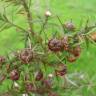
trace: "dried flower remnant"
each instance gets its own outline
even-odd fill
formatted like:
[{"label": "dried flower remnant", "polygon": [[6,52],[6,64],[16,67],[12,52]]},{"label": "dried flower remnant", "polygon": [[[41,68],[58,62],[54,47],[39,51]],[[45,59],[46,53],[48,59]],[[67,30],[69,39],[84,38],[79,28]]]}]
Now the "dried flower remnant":
[{"label": "dried flower remnant", "polygon": [[5,62],[5,58],[2,56],[0,56],[0,64],[1,64]]},{"label": "dried flower remnant", "polygon": [[68,40],[68,36],[64,36],[61,40],[63,47],[63,48],[66,52],[69,48]]},{"label": "dried flower remnant", "polygon": [[44,79],[43,81],[42,79],[42,86],[47,89],[51,89],[52,85],[52,81],[48,79]]},{"label": "dried flower remnant", "polygon": [[35,79],[37,81],[39,81],[43,79],[43,73],[40,69],[36,74]]},{"label": "dried flower remnant", "polygon": [[78,59],[73,55],[69,55],[71,56],[67,56],[67,61],[72,63],[76,61]]},{"label": "dried flower remnant", "polygon": [[25,64],[26,64],[30,63],[33,59],[33,54],[32,49],[27,48],[23,50],[19,53],[19,56],[18,56],[21,62]]},{"label": "dried flower remnant", "polygon": [[81,49],[79,45],[75,47],[69,49],[69,52],[75,56],[75,57],[79,57],[81,52]]},{"label": "dried flower remnant", "polygon": [[67,68],[65,64],[60,64],[57,66],[57,70],[56,68],[55,71],[56,76],[64,76],[67,72]]},{"label": "dried flower remnant", "polygon": [[20,76],[20,74],[18,70],[16,69],[15,69],[11,71],[10,74],[10,79],[14,81],[19,80]]},{"label": "dried flower remnant", "polygon": [[61,40],[59,40],[55,38],[56,39],[53,39],[49,40],[48,45],[49,49],[54,52],[58,52],[62,50],[63,46]]},{"label": "dried flower remnant", "polygon": [[26,82],[28,83],[25,84],[25,88],[27,92],[35,92],[36,91],[33,83]]},{"label": "dried flower remnant", "polygon": [[58,96],[57,93],[53,92],[51,92],[47,95],[50,96]]},{"label": "dried flower remnant", "polygon": [[74,31],[75,29],[75,25],[71,22],[66,22],[64,25],[65,28],[70,31]]},{"label": "dried flower remnant", "polygon": [[76,57],[80,56],[81,50],[80,46],[76,46],[73,51],[74,56]]}]

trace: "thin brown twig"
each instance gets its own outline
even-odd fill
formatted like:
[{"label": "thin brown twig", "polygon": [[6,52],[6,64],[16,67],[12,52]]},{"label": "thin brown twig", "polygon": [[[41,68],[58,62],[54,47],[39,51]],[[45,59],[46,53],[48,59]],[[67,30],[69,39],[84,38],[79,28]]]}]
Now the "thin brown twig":
[{"label": "thin brown twig", "polygon": [[28,6],[25,0],[22,0],[22,3],[24,4],[22,4],[27,14],[28,23],[29,25],[32,36],[34,37],[34,36],[33,23],[31,22],[32,20],[32,15]]}]

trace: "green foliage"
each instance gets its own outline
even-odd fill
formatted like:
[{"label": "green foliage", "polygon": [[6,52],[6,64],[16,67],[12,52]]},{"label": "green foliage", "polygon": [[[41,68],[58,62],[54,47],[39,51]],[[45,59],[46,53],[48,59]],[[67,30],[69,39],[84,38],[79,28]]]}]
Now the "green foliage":
[{"label": "green foliage", "polygon": [[[95,44],[94,40],[92,40],[89,36],[89,35],[93,30],[96,27],[94,23],[94,25],[88,25],[88,21],[86,25],[78,30],[76,28],[76,31],[72,32],[68,30],[63,26],[63,22],[57,15],[51,18],[49,17],[44,16],[43,21],[41,17],[36,22],[40,24],[41,24],[41,29],[39,24],[38,31],[37,28],[38,27],[34,28],[33,26],[35,22],[34,21],[33,15],[30,9],[31,3],[30,5],[31,0],[13,0],[5,0],[6,3],[9,3],[13,5],[13,6],[15,5],[22,6],[19,11],[21,13],[21,11],[25,14],[25,18],[24,18],[27,22],[27,28],[23,28],[19,26],[21,25],[15,24],[9,18],[8,20],[8,15],[4,13],[0,15],[1,27],[0,27],[2,32],[3,31],[6,29],[14,27],[19,30],[23,34],[24,38],[24,42],[25,49],[22,51],[26,51],[26,48],[31,48],[34,56],[35,56],[34,60],[28,65],[21,65],[20,61],[23,59],[19,56],[21,56],[22,50],[16,53],[17,57],[21,60],[19,60],[15,58],[12,54],[7,55],[11,58],[8,58],[7,56],[7,60],[10,64],[11,68],[10,72],[15,66],[20,72],[21,70],[21,76],[20,81],[16,82],[20,85],[21,85],[19,92],[22,93],[25,91],[25,86],[22,85],[24,85],[26,81],[24,81],[25,74],[29,73],[31,80],[28,81],[28,83],[32,82],[35,86],[34,79],[34,74],[36,70],[42,69],[43,73],[46,78],[49,72],[53,72],[54,74],[54,69],[57,65],[58,68],[58,62],[63,63],[67,63],[65,62],[66,58],[64,57],[71,55],[67,52],[60,52],[60,54],[53,53],[49,51],[48,50],[48,42],[50,38],[55,39],[53,38],[58,38],[60,39],[61,37],[66,35],[67,36],[71,38],[69,42],[70,46],[74,48],[75,46],[83,44],[85,41],[88,48],[88,44],[90,41]],[[87,80],[86,82],[82,80],[80,81],[78,78],[78,76],[76,76],[76,81],[74,80],[75,78],[71,81],[69,77],[66,79],[68,79],[69,85],[68,85],[70,89],[66,91],[66,89],[62,91],[62,96],[72,94],[72,96],[79,95],[83,94],[86,96],[87,93],[94,96],[92,92],[89,92],[87,87],[86,86]],[[57,85],[54,85],[54,86],[53,90],[58,92],[59,94],[61,91],[59,93],[58,91],[59,89]],[[61,81],[64,82],[61,78],[56,78],[59,76],[55,77],[55,82]],[[59,24],[55,23],[50,23],[52,19],[55,20],[55,19],[58,20]],[[55,26],[54,30],[56,31],[53,35],[53,29],[51,30],[50,26],[53,28]],[[83,84],[84,86],[79,91],[79,89]],[[81,37],[80,38],[81,41],[79,41],[77,37]],[[53,67],[48,67],[51,63]],[[9,80],[9,74],[8,72],[7,77]],[[41,86],[39,85],[41,84],[37,83],[38,86]],[[49,35],[48,31],[50,32],[50,37]],[[4,67],[8,63],[5,63]],[[73,92],[74,88],[76,90],[76,92],[74,90]],[[12,95],[14,93],[14,89],[13,91]],[[72,87],[72,90],[71,89],[70,87]],[[22,14],[20,14],[22,16],[23,18]],[[15,61],[14,63],[14,59],[15,59]],[[82,91],[83,89],[84,91],[84,92]],[[45,19],[47,18],[48,20]],[[43,22],[41,23],[42,20]],[[78,85],[80,84],[81,86]],[[57,90],[54,89],[56,88]],[[75,88],[77,88],[77,91],[76,89]],[[9,91],[11,92],[10,89]],[[26,61],[25,63],[27,63]],[[48,63],[49,65],[47,65]],[[52,68],[52,70],[50,69]],[[59,33],[60,32],[62,33]],[[13,53],[14,55],[14,52]]]}]

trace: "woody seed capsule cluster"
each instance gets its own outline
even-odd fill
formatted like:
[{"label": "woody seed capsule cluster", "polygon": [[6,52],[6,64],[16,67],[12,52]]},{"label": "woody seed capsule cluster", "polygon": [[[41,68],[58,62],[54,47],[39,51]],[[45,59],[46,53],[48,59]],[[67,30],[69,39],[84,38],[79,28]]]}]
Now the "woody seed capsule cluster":
[{"label": "woody seed capsule cluster", "polygon": [[20,61],[25,64],[27,64],[31,62],[33,58],[33,54],[32,49],[27,48],[23,50],[19,53],[19,57],[18,55]]},{"label": "woody seed capsule cluster", "polygon": [[10,74],[10,79],[14,81],[19,80],[20,75],[18,71],[18,70],[15,69],[11,71]]},{"label": "woody seed capsule cluster", "polygon": [[35,92],[35,89],[33,83],[26,83],[25,86],[26,91],[29,92]]},{"label": "woody seed capsule cluster", "polygon": [[5,58],[2,56],[0,56],[0,64],[1,64],[5,62]]},{"label": "woody seed capsule cluster", "polygon": [[43,79],[43,72],[41,70],[37,72],[35,78],[36,81],[41,81],[39,80]]},{"label": "woody seed capsule cluster", "polygon": [[64,26],[67,30],[72,31],[76,30],[75,29],[75,27],[73,23],[72,22],[68,22],[64,24]]},{"label": "woody seed capsule cluster", "polygon": [[49,39],[48,45],[49,49],[54,52],[59,52],[64,50],[67,51],[69,46],[68,43],[68,38],[69,37],[65,36],[64,37],[60,39],[60,40],[55,38],[50,40]]},{"label": "woody seed capsule cluster", "polygon": [[65,64],[59,64],[57,69],[55,71],[56,75],[59,76],[64,76],[67,72],[67,68]]},{"label": "woody seed capsule cluster", "polygon": [[49,39],[48,45],[49,49],[54,52],[57,52],[62,50],[63,46],[61,40],[59,40],[55,38],[50,40]]}]

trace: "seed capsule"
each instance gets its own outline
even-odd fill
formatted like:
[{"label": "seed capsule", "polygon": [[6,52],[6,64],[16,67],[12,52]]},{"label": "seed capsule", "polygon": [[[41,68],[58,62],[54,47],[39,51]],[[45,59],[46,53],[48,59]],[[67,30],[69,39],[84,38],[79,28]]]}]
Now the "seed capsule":
[{"label": "seed capsule", "polygon": [[27,83],[26,82],[25,87],[28,92],[34,92],[35,90],[33,83]]},{"label": "seed capsule", "polygon": [[63,49],[67,51],[69,49],[68,38],[67,36],[64,36],[61,40],[63,47]]},{"label": "seed capsule", "polygon": [[71,63],[76,61],[78,59],[76,57],[71,55],[72,56],[68,56],[67,59],[67,61],[71,62]]},{"label": "seed capsule", "polygon": [[72,22],[68,22],[64,24],[64,26],[67,30],[72,31],[76,30],[75,29],[75,27],[73,23]]},{"label": "seed capsule", "polygon": [[0,56],[0,64],[1,64],[5,62],[5,58],[2,56]]},{"label": "seed capsule", "polygon": [[81,52],[81,50],[80,46],[77,46],[71,49],[69,49],[69,52],[73,54],[75,57],[79,57]]},{"label": "seed capsule", "polygon": [[73,51],[74,56],[76,57],[80,56],[81,50],[80,46],[76,46]]},{"label": "seed capsule", "polygon": [[10,75],[10,79],[16,81],[14,80],[19,80],[20,75],[18,71],[15,69],[11,71]]},{"label": "seed capsule", "polygon": [[30,63],[33,59],[33,53],[31,49],[27,48],[23,50],[22,50],[19,55],[19,60],[20,58],[21,62],[25,64],[26,62],[26,64]]},{"label": "seed capsule", "polygon": [[59,64],[58,68],[55,70],[56,75],[59,76],[63,76],[67,73],[67,69],[66,65],[62,64]]},{"label": "seed capsule", "polygon": [[50,96],[58,96],[56,93],[52,92],[51,92],[47,95]]},{"label": "seed capsule", "polygon": [[42,86],[47,89],[48,88],[49,90],[52,86],[52,81],[48,79],[44,79],[43,81],[42,79]]},{"label": "seed capsule", "polygon": [[41,81],[39,80],[43,79],[43,72],[41,70],[37,72],[36,75],[35,80],[37,81]]},{"label": "seed capsule", "polygon": [[61,40],[59,40],[55,38],[56,39],[52,39],[48,42],[48,46],[51,51],[56,52],[61,51],[63,46]]}]

